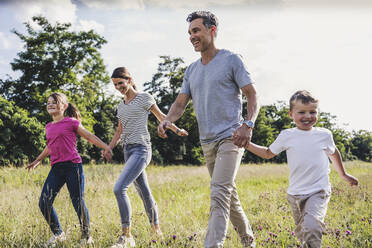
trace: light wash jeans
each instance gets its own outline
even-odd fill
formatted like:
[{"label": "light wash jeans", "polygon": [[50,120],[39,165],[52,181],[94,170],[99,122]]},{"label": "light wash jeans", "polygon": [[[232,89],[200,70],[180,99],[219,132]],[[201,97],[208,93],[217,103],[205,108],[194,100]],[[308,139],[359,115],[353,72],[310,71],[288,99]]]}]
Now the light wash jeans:
[{"label": "light wash jeans", "polygon": [[301,248],[320,248],[322,245],[322,236],[325,229],[324,219],[326,214],[327,210],[328,203],[330,199],[330,194],[322,190],[321,191],[309,194],[301,195],[293,195],[287,194],[287,199],[292,209],[293,216],[296,226],[295,233],[301,243]]},{"label": "light wash jeans", "polygon": [[229,218],[241,239],[247,239],[254,240],[253,232],[239,200],[235,182],[235,178],[240,164],[244,149],[234,145],[231,138],[227,138],[213,143],[202,145],[203,152],[205,157],[208,170],[211,177],[210,190],[210,214],[206,237],[204,244],[204,248],[218,248],[222,247],[227,233]]},{"label": "light wash jeans", "polygon": [[62,162],[53,165],[44,184],[39,201],[39,207],[43,215],[50,227],[53,234],[59,234],[63,232],[56,212],[53,205],[55,198],[65,183],[66,183],[73,206],[78,216],[82,231],[83,236],[89,236],[89,215],[84,198],[84,175],[83,168],[81,163]]},{"label": "light wash jeans", "polygon": [[121,218],[122,227],[127,227],[131,225],[131,216],[132,214],[130,202],[127,191],[131,183],[133,182],[138,193],[143,201],[146,213],[149,219],[150,224],[159,224],[157,205],[151,193],[146,174],[145,169],[147,167],[151,160],[152,153],[151,148],[140,144],[128,144],[124,146],[124,152],[125,166],[118,178],[114,187],[114,193],[116,197]]}]

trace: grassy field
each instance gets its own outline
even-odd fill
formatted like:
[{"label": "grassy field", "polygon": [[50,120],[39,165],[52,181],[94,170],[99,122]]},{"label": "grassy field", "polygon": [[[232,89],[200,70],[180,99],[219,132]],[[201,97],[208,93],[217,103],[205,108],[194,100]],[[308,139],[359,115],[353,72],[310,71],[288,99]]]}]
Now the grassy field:
[{"label": "grassy field", "polygon": [[[150,165],[147,169],[150,184],[159,208],[161,225],[164,237],[161,241],[153,239],[143,205],[133,186],[129,190],[133,213],[132,230],[138,247],[202,247],[209,215],[209,176],[205,166],[199,167],[173,166],[163,167]],[[295,247],[299,244],[293,233],[294,225],[289,206],[285,199],[288,182],[288,169],[286,165],[264,164],[262,165],[242,165],[238,174],[237,181],[238,190],[243,207],[253,227],[258,247]],[[38,208],[38,201],[44,181],[49,171],[49,166],[43,166],[30,173],[21,168],[0,168],[0,247],[42,247],[52,235]],[[327,231],[323,239],[323,247],[372,247],[372,164],[356,161],[346,163],[347,172],[359,178],[360,186],[352,188],[342,181],[333,170],[330,176],[333,187],[333,191],[326,218]],[[105,164],[107,165],[88,165],[84,167],[86,179],[86,199],[90,214],[92,235],[95,241],[94,247],[108,247],[114,243],[120,233],[120,219],[116,201],[113,191],[114,184],[121,170],[122,165]],[[78,221],[65,186],[56,199],[54,204],[67,237],[62,247],[78,247],[80,235]],[[238,238],[230,224],[225,247],[241,247]]]}]

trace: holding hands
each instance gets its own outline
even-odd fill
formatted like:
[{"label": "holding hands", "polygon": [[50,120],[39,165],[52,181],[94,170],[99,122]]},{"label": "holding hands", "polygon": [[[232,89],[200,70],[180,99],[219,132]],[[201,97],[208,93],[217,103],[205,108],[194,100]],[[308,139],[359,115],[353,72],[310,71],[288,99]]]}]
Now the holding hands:
[{"label": "holding hands", "polygon": [[238,128],[238,130],[237,128],[233,134],[233,140],[234,144],[241,148],[243,148],[242,147],[247,149],[250,143],[252,134],[252,128],[247,127],[249,126],[243,124],[243,125]]},{"label": "holding hands", "polygon": [[167,138],[166,131],[166,130],[170,129],[174,132],[179,136],[188,136],[188,132],[186,130],[182,129],[181,129],[177,127],[169,121],[167,120],[162,120],[158,126],[158,135],[162,138]]}]

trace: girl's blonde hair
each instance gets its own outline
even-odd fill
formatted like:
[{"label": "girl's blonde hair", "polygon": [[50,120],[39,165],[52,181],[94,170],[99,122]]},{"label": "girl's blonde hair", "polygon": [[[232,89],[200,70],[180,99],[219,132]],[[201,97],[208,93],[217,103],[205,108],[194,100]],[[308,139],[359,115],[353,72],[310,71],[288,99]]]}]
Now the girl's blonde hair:
[{"label": "girl's blonde hair", "polygon": [[51,97],[55,100],[57,104],[61,103],[63,104],[67,104],[68,106],[64,113],[64,116],[67,116],[72,117],[80,121],[81,120],[81,116],[79,111],[74,105],[69,102],[67,97],[65,94],[57,92],[52,92],[54,93],[50,94],[48,98]]}]

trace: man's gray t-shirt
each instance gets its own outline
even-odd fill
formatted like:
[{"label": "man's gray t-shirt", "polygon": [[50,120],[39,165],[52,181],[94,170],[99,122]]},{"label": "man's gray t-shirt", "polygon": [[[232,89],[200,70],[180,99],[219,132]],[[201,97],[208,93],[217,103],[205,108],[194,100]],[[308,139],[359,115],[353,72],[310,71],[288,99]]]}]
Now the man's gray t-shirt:
[{"label": "man's gray t-shirt", "polygon": [[227,50],[221,49],[216,55],[208,64],[203,65],[200,58],[190,65],[185,72],[184,79],[180,93],[189,95],[192,99],[198,123],[201,144],[205,144],[214,142],[232,136],[233,132],[240,126],[243,120],[242,113],[242,97],[241,88],[251,83],[250,76],[240,56]]}]

